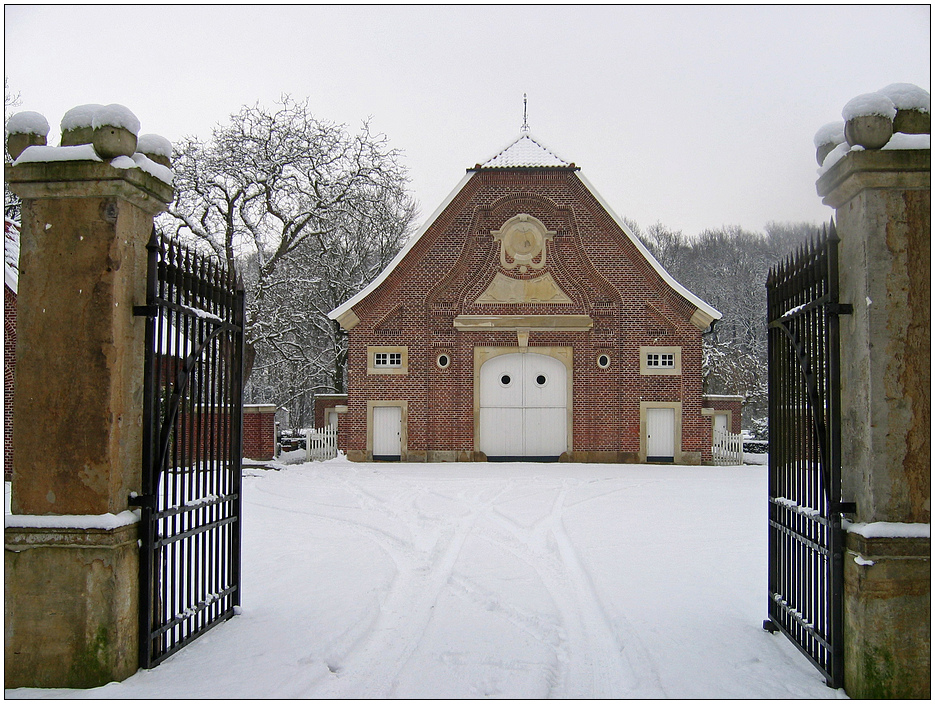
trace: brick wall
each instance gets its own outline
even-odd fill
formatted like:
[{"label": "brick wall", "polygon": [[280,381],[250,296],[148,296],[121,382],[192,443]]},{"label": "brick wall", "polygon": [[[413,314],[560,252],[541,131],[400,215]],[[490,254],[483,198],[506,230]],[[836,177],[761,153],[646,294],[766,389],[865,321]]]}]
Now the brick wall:
[{"label": "brick wall", "polygon": [[243,453],[244,457],[257,460],[270,460],[275,456],[276,444],[275,421],[276,405],[245,405],[243,411]]},{"label": "brick wall", "polygon": [[325,411],[336,406],[345,406],[347,403],[348,394],[319,394],[315,396],[315,403],[314,418],[315,428],[321,428],[325,426]]},{"label": "brick wall", "polygon": [[15,364],[16,330],[16,294],[5,284],[4,291],[4,425],[4,476],[7,481],[12,481],[13,456],[12,435]]},{"label": "brick wall", "polygon": [[721,411],[730,411],[730,426],[729,431],[734,434],[740,434],[742,427],[742,413],[743,397],[739,396],[715,395],[705,395],[703,398],[703,408]]},{"label": "brick wall", "polygon": [[[641,447],[640,402],[681,402],[682,461],[699,462],[710,460],[710,419],[702,415],[701,331],[689,320],[696,309],[665,282],[570,169],[516,171],[481,170],[477,172],[385,281],[353,310],[361,322],[349,332],[348,372],[349,380],[348,412],[342,419],[342,435],[351,458],[364,458],[366,451],[367,400],[407,400],[408,459],[432,459],[432,452],[474,453],[474,347],[479,346],[518,347],[516,331],[457,331],[452,323],[456,315],[589,315],[595,321],[592,330],[573,332],[529,332],[530,352],[540,345],[573,348],[573,459],[636,461]],[[533,279],[548,272],[572,303],[475,304],[500,268],[499,245],[489,234],[518,213],[529,213],[557,234],[547,245],[547,265],[542,271],[508,272],[512,279]],[[640,346],[680,346],[683,372],[675,376],[641,375],[639,361]],[[404,345],[408,347],[408,374],[397,375],[367,374],[367,346]],[[440,370],[434,362],[442,350],[452,358],[450,367]],[[602,370],[595,360],[602,351],[611,355],[610,367]]]}]

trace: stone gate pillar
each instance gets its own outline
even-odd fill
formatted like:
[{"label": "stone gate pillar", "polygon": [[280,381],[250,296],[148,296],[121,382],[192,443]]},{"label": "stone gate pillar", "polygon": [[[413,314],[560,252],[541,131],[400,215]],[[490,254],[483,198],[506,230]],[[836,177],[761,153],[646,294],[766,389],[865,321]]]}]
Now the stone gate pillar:
[{"label": "stone gate pillar", "polygon": [[[95,129],[94,142],[63,147],[30,146],[6,173],[7,184],[22,200],[12,500],[5,531],[5,687],[93,687],[130,676],[138,667],[138,576],[137,515],[127,503],[131,493],[141,491],[142,396],[145,319],[133,315],[133,306],[145,303],[147,248],[155,216],[173,199],[169,170],[136,153],[136,135],[118,124],[116,153],[99,144],[100,130],[111,130],[109,123]],[[8,143],[14,159],[19,153],[11,134]]]},{"label": "stone gate pillar", "polygon": [[845,689],[852,698],[929,698],[930,688],[930,285],[930,154],[926,135],[895,134],[891,147],[851,150],[845,142],[838,150],[844,155],[821,175],[816,187],[825,204],[835,207],[840,260],[840,301],[853,305],[853,314],[841,317],[842,475],[844,501],[856,501],[856,512],[848,529],[845,560]]}]

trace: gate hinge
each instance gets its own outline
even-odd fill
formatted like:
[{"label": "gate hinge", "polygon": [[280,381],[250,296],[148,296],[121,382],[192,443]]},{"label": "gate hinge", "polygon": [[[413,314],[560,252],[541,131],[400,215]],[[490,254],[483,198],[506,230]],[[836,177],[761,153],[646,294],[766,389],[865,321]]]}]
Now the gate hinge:
[{"label": "gate hinge", "polygon": [[834,315],[849,315],[853,314],[853,305],[846,303],[831,303],[826,306],[827,312]]},{"label": "gate hinge", "polygon": [[159,306],[155,305],[142,305],[138,306],[133,306],[133,316],[152,317],[156,317],[159,312]]},{"label": "gate hinge", "polygon": [[849,514],[853,514],[857,512],[856,502],[837,502],[834,507],[835,512],[840,513]]},{"label": "gate hinge", "polygon": [[156,504],[156,497],[153,495],[143,495],[131,494],[128,500],[129,505],[143,507],[151,510],[155,510]]}]

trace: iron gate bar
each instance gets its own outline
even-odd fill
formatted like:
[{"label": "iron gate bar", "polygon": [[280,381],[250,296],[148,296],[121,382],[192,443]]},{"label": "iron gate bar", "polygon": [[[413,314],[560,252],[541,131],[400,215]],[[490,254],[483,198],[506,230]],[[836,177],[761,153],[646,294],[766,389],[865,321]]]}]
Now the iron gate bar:
[{"label": "iron gate bar", "polygon": [[141,547],[140,666],[150,668],[219,623],[233,616],[240,603],[240,506],[242,442],[242,397],[243,291],[234,274],[171,240],[161,241],[154,230],[148,246],[147,305],[136,307],[133,313],[146,316],[142,495],[131,500],[142,509],[140,529]]},{"label": "iron gate bar", "polygon": [[838,302],[837,238],[833,221],[818,242],[811,242],[771,270],[767,281],[768,308],[770,460],[769,471],[769,617],[763,627],[783,632],[824,674],[830,687],[843,686],[843,536],[840,511],[854,507],[841,501],[840,387],[839,378],[839,315],[851,313],[851,307]]}]

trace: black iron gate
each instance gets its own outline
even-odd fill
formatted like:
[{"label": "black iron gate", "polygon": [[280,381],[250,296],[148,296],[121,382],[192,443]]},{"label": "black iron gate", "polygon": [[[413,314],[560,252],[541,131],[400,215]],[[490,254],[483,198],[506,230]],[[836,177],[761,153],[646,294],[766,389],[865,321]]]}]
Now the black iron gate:
[{"label": "black iron gate", "polygon": [[771,270],[767,279],[769,374],[769,603],[766,630],[783,632],[823,672],[830,687],[843,687],[843,548],[842,513],[854,508],[841,502],[839,347],[838,315],[850,313],[850,306],[838,303],[837,239],[833,221],[818,242],[810,243]]},{"label": "black iron gate", "polygon": [[131,500],[141,507],[140,602],[140,666],[152,667],[215,625],[233,616],[240,600],[240,522],[242,406],[243,290],[232,273],[174,241],[159,239],[154,231],[149,246],[147,303],[133,312],[147,317],[145,367],[142,495]]}]

